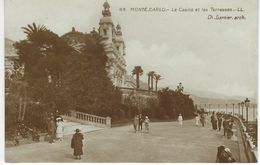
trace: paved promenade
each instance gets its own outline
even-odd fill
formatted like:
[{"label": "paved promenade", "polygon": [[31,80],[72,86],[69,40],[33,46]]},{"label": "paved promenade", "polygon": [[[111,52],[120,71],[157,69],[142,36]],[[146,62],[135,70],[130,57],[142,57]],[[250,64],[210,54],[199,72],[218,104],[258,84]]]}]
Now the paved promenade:
[{"label": "paved promenade", "polygon": [[84,154],[81,160],[74,160],[73,151],[70,147],[70,140],[73,135],[66,135],[64,141],[51,144],[46,142],[42,142],[14,147],[6,148],[6,162],[140,162],[144,163],[147,162],[151,163],[168,162],[176,163],[179,162],[200,162],[211,163],[215,162],[217,149],[217,146],[223,144],[231,149],[235,159],[240,163],[240,157],[238,151],[238,142],[223,137],[223,130],[220,132],[211,130],[211,125],[208,121],[205,127],[196,127],[194,120],[188,120],[183,122],[183,127],[180,127],[177,122],[162,122],[150,123],[150,132],[149,134],[141,132],[134,133],[132,125],[101,130],[84,134],[85,139],[84,144]]}]

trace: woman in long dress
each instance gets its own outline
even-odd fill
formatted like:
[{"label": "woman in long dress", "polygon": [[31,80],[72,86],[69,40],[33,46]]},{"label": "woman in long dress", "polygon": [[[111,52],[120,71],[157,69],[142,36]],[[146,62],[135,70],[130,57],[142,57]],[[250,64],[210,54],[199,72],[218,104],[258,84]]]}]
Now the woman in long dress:
[{"label": "woman in long dress", "polygon": [[181,114],[179,114],[178,119],[179,125],[182,126],[183,125],[183,121],[182,123],[183,119]]},{"label": "woman in long dress", "polygon": [[133,120],[133,124],[135,132],[136,133],[138,126],[139,122],[139,118],[138,115],[136,115]]},{"label": "woman in long dress", "polygon": [[145,129],[148,134],[149,132],[149,124],[150,120],[149,120],[148,116],[146,116],[144,121],[145,125]]},{"label": "woman in long dress", "polygon": [[63,123],[61,119],[57,118],[57,122],[56,125],[57,127],[56,132],[56,136],[57,140],[62,141],[63,141],[63,132],[64,128]]},{"label": "woman in long dress", "polygon": [[195,125],[198,126],[199,126],[199,122],[200,118],[199,120],[199,115],[196,115],[195,120]]},{"label": "woman in long dress", "polygon": [[78,129],[76,129],[75,132],[76,132],[73,136],[72,140],[71,141],[71,148],[75,149],[74,150],[73,155],[74,155],[76,159],[81,159],[81,155],[83,155],[83,149],[82,151],[83,143],[83,134],[79,132],[81,131]]}]

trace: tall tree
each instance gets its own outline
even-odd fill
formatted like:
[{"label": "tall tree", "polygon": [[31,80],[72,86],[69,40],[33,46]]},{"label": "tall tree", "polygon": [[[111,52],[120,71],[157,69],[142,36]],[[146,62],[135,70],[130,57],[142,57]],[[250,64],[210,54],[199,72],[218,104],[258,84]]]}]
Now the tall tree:
[{"label": "tall tree", "polygon": [[48,31],[46,27],[44,25],[40,25],[36,26],[36,25],[33,21],[32,25],[28,24],[27,27],[22,27],[22,28],[27,35],[28,40],[29,39],[36,34],[40,32]]},{"label": "tall tree", "polygon": [[155,79],[155,88],[156,92],[157,90],[158,81],[162,79],[161,76],[162,75],[156,74],[154,75]]},{"label": "tall tree", "polygon": [[153,81],[155,77],[153,76],[155,76],[155,72],[154,71],[150,71],[148,74],[150,78],[151,82],[151,89],[152,91],[154,87],[153,86]]},{"label": "tall tree", "polygon": [[177,118],[178,114],[181,113],[185,118],[192,117],[194,114],[195,109],[194,106],[193,101],[190,97],[189,99],[189,95],[186,95],[180,92],[178,92],[168,88],[161,89],[163,90],[158,91],[159,105],[160,109],[157,115],[158,117],[169,116],[167,117]]},{"label": "tall tree", "polygon": [[68,102],[75,104],[71,106],[76,107],[78,111],[89,113],[96,115],[105,116],[115,117],[119,115],[121,100],[121,92],[115,87],[113,85],[108,75],[108,69],[106,65],[108,60],[103,47],[100,43],[100,38],[96,36],[87,35],[85,38],[85,45],[79,54],[71,55],[67,61],[68,65],[65,77],[66,79],[67,92],[70,97]]},{"label": "tall tree", "polygon": [[143,73],[143,71],[141,67],[142,66],[135,66],[133,70],[132,71],[132,75],[136,75],[136,88],[139,89],[140,85],[139,86],[140,81],[140,77]]},{"label": "tall tree", "polygon": [[149,73],[150,73],[150,71],[147,75],[148,77],[148,90],[150,90],[150,78],[151,78]]},{"label": "tall tree", "polygon": [[27,91],[28,96],[32,102],[39,102],[44,105],[48,106],[44,109],[49,109],[49,110],[58,108],[57,105],[57,99],[60,99],[57,95],[63,91],[60,87],[61,83],[62,77],[61,77],[65,70],[66,66],[65,67],[66,56],[72,52],[72,48],[66,43],[56,34],[47,29],[42,25],[37,26],[34,22],[32,25],[27,25],[27,27],[21,27],[27,35],[27,39],[20,41],[15,43],[15,47],[19,56],[19,63],[24,66],[24,75],[23,79],[27,84]]}]

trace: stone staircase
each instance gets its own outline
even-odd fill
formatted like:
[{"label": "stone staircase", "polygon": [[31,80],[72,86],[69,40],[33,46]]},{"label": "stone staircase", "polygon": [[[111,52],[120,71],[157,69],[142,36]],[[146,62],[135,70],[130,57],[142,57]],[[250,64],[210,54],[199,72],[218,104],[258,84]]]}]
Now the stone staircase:
[{"label": "stone staircase", "polygon": [[98,127],[91,125],[87,125],[76,122],[73,122],[68,120],[64,120],[64,135],[67,135],[74,134],[76,129],[80,129],[81,131],[81,133],[85,133],[95,131],[105,129],[103,128]]}]

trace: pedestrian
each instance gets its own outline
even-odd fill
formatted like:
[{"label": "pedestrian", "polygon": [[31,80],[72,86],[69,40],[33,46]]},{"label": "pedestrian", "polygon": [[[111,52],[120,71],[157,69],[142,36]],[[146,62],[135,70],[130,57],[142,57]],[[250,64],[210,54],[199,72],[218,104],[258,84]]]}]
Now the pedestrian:
[{"label": "pedestrian", "polygon": [[75,132],[76,132],[73,136],[71,142],[71,148],[75,149],[74,150],[73,155],[76,157],[74,158],[79,160],[81,159],[81,155],[83,155],[83,149],[82,151],[83,144],[83,140],[84,138],[82,132],[81,134],[79,129],[76,129]]},{"label": "pedestrian", "polygon": [[221,162],[220,161],[220,157],[221,153],[225,150],[225,146],[223,145],[220,146],[218,146],[217,149],[216,164],[217,163]]},{"label": "pedestrian", "polygon": [[232,124],[231,120],[229,120],[226,127],[227,137],[229,139],[232,137],[233,133],[232,129],[233,123]]},{"label": "pedestrian", "polygon": [[148,116],[146,116],[144,121],[145,125],[145,129],[148,134],[149,132],[149,124],[150,120],[149,120]]},{"label": "pedestrian", "polygon": [[183,124],[182,120],[183,121],[182,115],[180,113],[178,117],[178,122],[181,127]]},{"label": "pedestrian", "polygon": [[54,143],[55,134],[56,130],[55,121],[54,123],[54,118],[52,115],[48,124],[48,131],[49,139],[49,143],[52,143],[50,144]]},{"label": "pedestrian", "polygon": [[225,148],[220,154],[218,159],[219,161],[217,162],[222,163],[232,163],[236,162],[232,155],[232,154],[229,148]]},{"label": "pedestrian", "polygon": [[133,124],[135,132],[136,133],[138,125],[139,120],[138,115],[135,115],[133,120]]},{"label": "pedestrian", "polygon": [[200,118],[199,120],[199,116],[200,115],[196,114],[195,121],[195,125],[198,126],[199,126],[199,122]]},{"label": "pedestrian", "polygon": [[217,120],[218,118],[218,128],[220,132],[221,130],[222,120],[222,116],[223,115],[219,114]]},{"label": "pedestrian", "polygon": [[205,115],[202,111],[200,120],[203,128],[205,125]]},{"label": "pedestrian", "polygon": [[228,122],[226,116],[223,122],[224,137],[227,133],[227,128]]},{"label": "pedestrian", "polygon": [[213,111],[211,118],[212,126],[213,130],[217,130],[217,120],[216,113]]},{"label": "pedestrian", "polygon": [[142,126],[143,122],[142,115],[141,113],[138,118],[138,131],[140,131],[141,130],[142,132]]},{"label": "pedestrian", "polygon": [[56,120],[57,120],[56,126],[57,126],[56,132],[56,136],[57,140],[62,141],[63,141],[63,133],[64,129],[63,122],[61,118],[57,118]]}]

